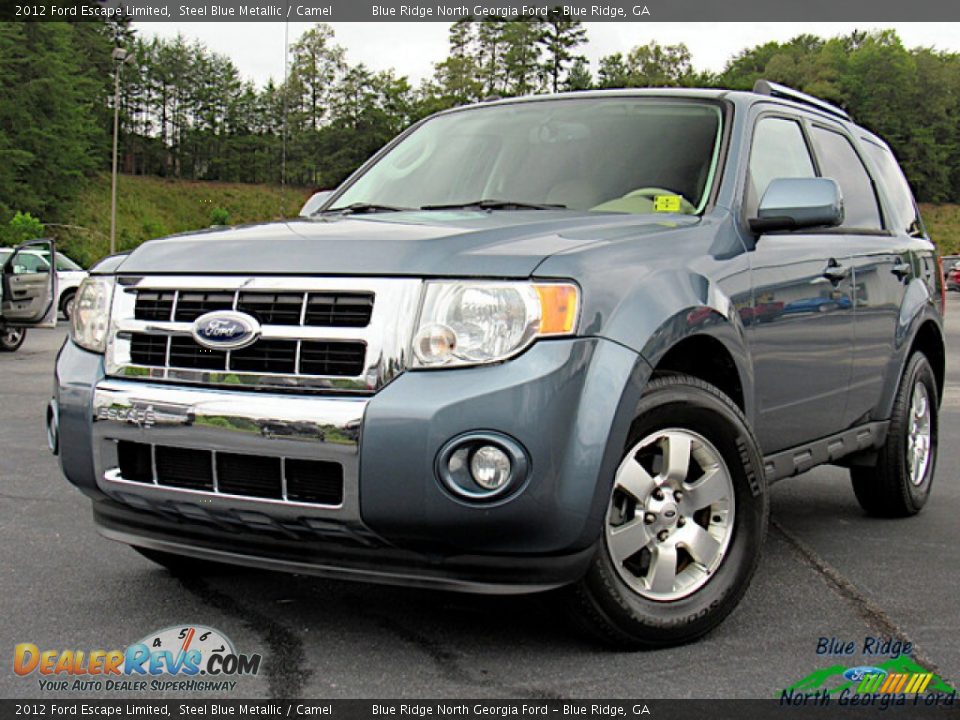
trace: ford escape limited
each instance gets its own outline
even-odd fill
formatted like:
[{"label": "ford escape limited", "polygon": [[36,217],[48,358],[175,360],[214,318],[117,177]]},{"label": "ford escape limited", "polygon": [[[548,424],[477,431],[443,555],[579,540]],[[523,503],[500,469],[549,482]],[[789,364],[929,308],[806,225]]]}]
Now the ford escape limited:
[{"label": "ford escape limited", "polygon": [[180,573],[213,561],[352,579],[490,593],[560,591],[579,622],[616,645],[652,647],[690,641],[717,625],[739,602],[757,565],[767,525],[769,484],[826,462],[848,467],[856,498],[871,515],[904,516],[919,512],[929,496],[937,453],[938,408],[944,382],[943,279],[908,186],[888,146],[833,105],[762,80],[753,92],[660,89],[578,93],[489,102],[441,113],[412,126],[298,220],[177,235],[152,241],[96,270],[77,294],[71,336],[59,354],[47,425],[67,479],[90,497],[97,530]]}]

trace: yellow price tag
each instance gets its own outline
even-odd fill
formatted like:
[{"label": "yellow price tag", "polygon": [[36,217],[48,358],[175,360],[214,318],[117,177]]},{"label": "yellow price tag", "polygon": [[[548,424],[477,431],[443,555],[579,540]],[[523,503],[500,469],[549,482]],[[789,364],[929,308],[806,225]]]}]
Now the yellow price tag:
[{"label": "yellow price tag", "polygon": [[654,199],[654,212],[669,212],[673,213],[680,212],[681,208],[681,197],[678,195],[657,195]]}]

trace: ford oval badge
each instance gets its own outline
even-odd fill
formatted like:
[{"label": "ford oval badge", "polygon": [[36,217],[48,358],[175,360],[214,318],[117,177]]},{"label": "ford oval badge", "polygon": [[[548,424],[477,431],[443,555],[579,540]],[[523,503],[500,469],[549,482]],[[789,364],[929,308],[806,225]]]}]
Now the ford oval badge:
[{"label": "ford oval badge", "polygon": [[866,675],[878,674],[885,676],[887,675],[887,671],[878,667],[868,666],[857,666],[859,667],[848,668],[843,674],[844,678],[851,681],[856,682],[862,681]]},{"label": "ford oval badge", "polygon": [[214,311],[202,315],[193,322],[192,334],[196,342],[202,346],[210,349],[223,351],[240,349],[249,346],[259,338],[261,331],[260,323],[253,317],[244,313],[232,311]]}]

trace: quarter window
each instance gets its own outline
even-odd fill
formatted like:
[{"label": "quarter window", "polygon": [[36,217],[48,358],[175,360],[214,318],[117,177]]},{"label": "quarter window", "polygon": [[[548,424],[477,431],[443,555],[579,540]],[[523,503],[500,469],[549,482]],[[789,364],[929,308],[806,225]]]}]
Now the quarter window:
[{"label": "quarter window", "polygon": [[853,229],[878,230],[883,228],[877,200],[870,177],[849,139],[842,134],[820,127],[814,126],[811,135],[820,166],[822,176],[834,179],[839,185],[843,196],[845,216],[842,228]]},{"label": "quarter window", "polygon": [[811,178],[816,176],[815,169],[800,126],[796,121],[777,117],[766,117],[760,119],[755,128],[750,160],[746,199],[746,207],[747,217],[755,217],[760,200],[772,180],[779,178]]},{"label": "quarter window", "polygon": [[878,178],[897,216],[896,220],[895,229],[913,236],[922,235],[923,231],[918,211],[909,185],[895,158],[890,150],[879,146],[870,141],[864,141],[863,145],[878,171]]}]

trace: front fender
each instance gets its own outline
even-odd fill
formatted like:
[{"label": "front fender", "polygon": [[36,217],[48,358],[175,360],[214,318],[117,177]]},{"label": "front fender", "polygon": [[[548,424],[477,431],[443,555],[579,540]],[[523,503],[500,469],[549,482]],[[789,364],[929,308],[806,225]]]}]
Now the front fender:
[{"label": "front fender", "polygon": [[707,337],[717,342],[729,356],[735,367],[743,393],[744,406],[749,417],[754,404],[752,365],[744,328],[738,309],[749,305],[749,284],[744,282],[744,292],[732,297],[717,283],[705,276],[686,272],[660,272],[651,276],[616,307],[605,324],[603,335],[638,352],[652,368],[656,368],[668,353],[684,340]]}]

